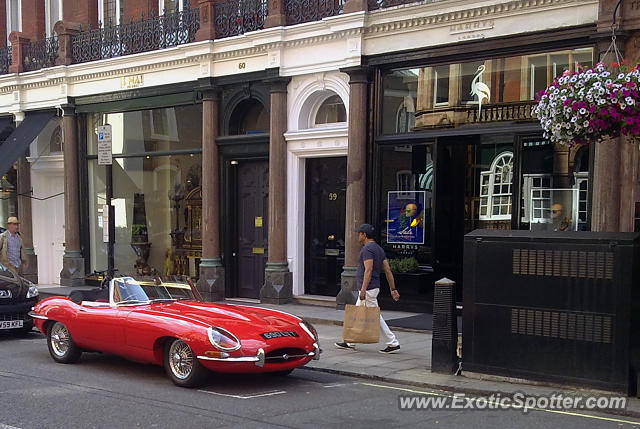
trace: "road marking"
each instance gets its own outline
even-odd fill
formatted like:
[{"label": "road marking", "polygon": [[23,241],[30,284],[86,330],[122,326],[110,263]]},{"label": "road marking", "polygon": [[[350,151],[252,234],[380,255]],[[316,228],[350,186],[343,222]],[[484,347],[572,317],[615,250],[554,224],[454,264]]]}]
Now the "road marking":
[{"label": "road marking", "polygon": [[282,390],[274,391],[269,391],[260,393],[250,394],[239,395],[227,394],[216,392],[205,390],[197,390],[200,392],[221,396],[234,398],[237,399],[251,399],[261,397],[271,396],[288,393],[285,391],[280,391]]},{"label": "road marking", "polygon": [[13,426],[11,426],[7,425],[0,423],[0,429],[21,429]]},{"label": "road marking", "polygon": [[332,383],[334,384],[330,384],[322,385],[322,387],[327,388],[340,387],[348,385],[348,383]]},{"label": "road marking", "polygon": [[[566,411],[543,409],[533,407],[529,407],[530,410],[535,411],[541,411],[558,414],[607,421],[624,424],[640,425],[640,421],[625,420],[616,418],[599,416],[589,414]],[[451,394],[423,391],[405,388],[362,382],[360,384],[367,386],[388,389],[418,394],[454,398],[454,395]],[[518,409],[522,408],[521,406],[509,405],[508,408]],[[500,404],[489,401],[487,402],[493,405],[500,405]]]}]

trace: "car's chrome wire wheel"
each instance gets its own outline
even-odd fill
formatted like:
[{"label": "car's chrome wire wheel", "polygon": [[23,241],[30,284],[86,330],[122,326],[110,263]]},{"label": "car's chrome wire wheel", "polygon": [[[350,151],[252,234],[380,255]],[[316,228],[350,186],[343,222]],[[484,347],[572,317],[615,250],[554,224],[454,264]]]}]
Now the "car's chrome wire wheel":
[{"label": "car's chrome wire wheel", "polygon": [[194,367],[194,355],[190,347],[182,341],[176,340],[171,345],[169,352],[169,365],[173,374],[176,378],[184,380],[190,376]]},{"label": "car's chrome wire wheel", "polygon": [[60,323],[56,323],[53,327],[51,333],[51,343],[52,349],[55,354],[60,357],[64,357],[69,350],[71,343],[71,338],[69,332],[65,326]]}]

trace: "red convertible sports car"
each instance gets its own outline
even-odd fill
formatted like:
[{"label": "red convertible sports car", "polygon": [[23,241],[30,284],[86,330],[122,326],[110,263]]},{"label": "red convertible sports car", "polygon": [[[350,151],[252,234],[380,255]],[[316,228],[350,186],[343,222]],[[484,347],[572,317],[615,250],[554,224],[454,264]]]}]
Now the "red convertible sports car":
[{"label": "red convertible sports car", "polygon": [[286,374],[320,356],[317,333],[310,323],[294,315],[270,309],[238,305],[218,304],[201,302],[196,289],[190,284],[155,281],[138,281],[131,277],[120,277],[110,281],[108,287],[87,291],[75,291],[68,297],[52,297],[39,302],[30,313],[38,329],[46,335],[50,354],[57,363],[69,363],[77,361],[83,351],[98,351],[122,356],[134,361],[162,365],[175,384],[187,387],[198,385],[208,370],[233,373],[274,372]]}]

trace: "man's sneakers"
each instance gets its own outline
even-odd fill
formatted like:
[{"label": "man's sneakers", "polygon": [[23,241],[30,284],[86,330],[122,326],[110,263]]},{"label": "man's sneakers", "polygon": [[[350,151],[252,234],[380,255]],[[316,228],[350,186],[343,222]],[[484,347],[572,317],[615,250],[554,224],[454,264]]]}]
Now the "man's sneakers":
[{"label": "man's sneakers", "polygon": [[342,349],[346,349],[355,350],[355,346],[349,344],[345,342],[337,342],[335,343],[334,343],[336,347]]},{"label": "man's sneakers", "polygon": [[389,354],[394,353],[400,350],[400,346],[398,345],[396,346],[388,346],[384,349],[379,351],[380,353]]}]

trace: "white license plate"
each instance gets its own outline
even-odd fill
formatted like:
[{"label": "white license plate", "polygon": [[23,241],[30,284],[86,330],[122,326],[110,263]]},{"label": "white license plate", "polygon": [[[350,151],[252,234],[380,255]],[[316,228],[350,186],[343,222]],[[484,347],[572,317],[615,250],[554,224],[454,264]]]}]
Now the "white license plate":
[{"label": "white license plate", "polygon": [[0,321],[0,330],[7,329],[23,328],[23,321],[21,320],[15,320],[13,321]]}]

